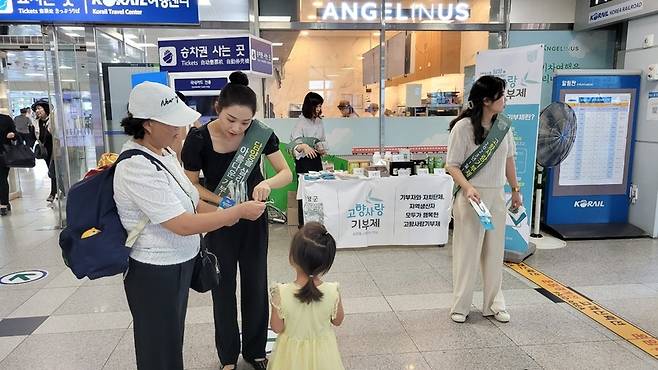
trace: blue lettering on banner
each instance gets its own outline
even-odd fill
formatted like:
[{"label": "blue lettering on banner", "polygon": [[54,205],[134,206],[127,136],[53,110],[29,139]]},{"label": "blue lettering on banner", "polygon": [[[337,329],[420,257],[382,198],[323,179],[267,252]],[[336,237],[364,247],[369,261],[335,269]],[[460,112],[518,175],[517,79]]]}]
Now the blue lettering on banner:
[{"label": "blue lettering on banner", "polygon": [[199,24],[198,0],[0,0],[0,22],[26,23],[109,24]]},{"label": "blue lettering on banner", "polygon": [[221,90],[228,82],[228,78],[183,78],[181,79],[175,79],[175,90],[183,92],[198,91],[214,91]]}]

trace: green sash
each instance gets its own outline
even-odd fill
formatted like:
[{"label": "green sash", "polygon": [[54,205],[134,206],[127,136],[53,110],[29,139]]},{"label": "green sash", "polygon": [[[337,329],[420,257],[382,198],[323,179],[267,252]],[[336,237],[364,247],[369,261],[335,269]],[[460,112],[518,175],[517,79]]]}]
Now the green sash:
[{"label": "green sash", "polygon": [[[267,143],[273,132],[273,130],[261,122],[254,119],[246,133],[233,159],[229,165],[227,170],[220,181],[214,193],[220,197],[220,208],[228,208],[236,204],[241,199],[236,199],[236,190],[246,192],[246,181],[256,165]],[[244,197],[248,198],[247,194],[240,194]]]},{"label": "green sash", "polygon": [[[467,180],[469,180],[473,177],[487,164],[502,142],[512,125],[512,121],[505,115],[501,113],[497,117],[496,121],[493,123],[492,127],[485,140],[466,160],[461,166],[460,169]],[[456,195],[459,191],[461,189],[459,185],[456,185],[452,195]]]}]

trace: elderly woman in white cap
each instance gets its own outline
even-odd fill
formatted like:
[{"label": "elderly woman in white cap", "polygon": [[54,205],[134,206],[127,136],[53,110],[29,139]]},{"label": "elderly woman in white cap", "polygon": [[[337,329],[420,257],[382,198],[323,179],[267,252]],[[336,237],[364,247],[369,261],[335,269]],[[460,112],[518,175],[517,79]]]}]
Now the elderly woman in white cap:
[{"label": "elderly woman in white cap", "polygon": [[135,86],[129,97],[128,116],[121,121],[125,133],[133,137],[124,146],[122,151],[135,149],[143,151],[158,159],[167,169],[163,170],[144,156],[134,156],[117,164],[114,180],[114,197],[122,224],[128,230],[134,230],[141,221],[148,219],[148,223],[133,246],[124,286],[133,320],[137,367],[141,370],[183,369],[183,336],[186,310],[194,263],[200,247],[200,234],[235,224],[241,219],[256,220],[263,212],[266,206],[261,202],[247,202],[225,210],[220,210],[199,200],[199,193],[185,175],[170,147],[180,133],[180,127],[191,125],[199,118],[199,113],[186,106],[171,88],[161,84],[145,82]]}]

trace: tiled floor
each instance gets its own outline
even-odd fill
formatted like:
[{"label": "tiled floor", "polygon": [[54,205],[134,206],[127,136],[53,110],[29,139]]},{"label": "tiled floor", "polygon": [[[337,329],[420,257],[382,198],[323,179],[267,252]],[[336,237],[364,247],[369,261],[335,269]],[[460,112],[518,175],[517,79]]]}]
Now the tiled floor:
[{"label": "tiled floor", "polygon": [[[347,316],[343,325],[335,330],[346,368],[358,370],[415,369],[658,369],[657,361],[565,304],[553,302],[535,290],[536,286],[506,269],[503,285],[512,321],[505,325],[480,316],[482,292],[475,293],[473,310],[466,324],[454,324],[449,318],[452,279],[451,248],[447,247],[397,247],[339,251],[334,266],[326,279],[340,282]],[[29,268],[48,270],[48,277],[35,282],[14,286],[0,285],[0,369],[134,369],[134,347],[130,317],[120,276],[92,281],[76,279],[63,264],[57,242],[58,231],[42,230],[55,224],[55,209],[45,207],[44,182],[23,173],[25,197],[15,201],[13,214],[0,220],[0,275]],[[654,335],[658,335],[658,241],[645,239],[621,241],[571,242],[565,249],[539,251],[526,262],[582,293]],[[213,320],[210,295],[191,292],[189,304],[185,343],[185,365],[187,369],[217,369],[219,365],[214,347]],[[292,277],[287,256],[291,229],[279,226],[272,228],[269,255],[270,281],[289,281]],[[249,369],[249,365],[241,364],[241,369]]]}]

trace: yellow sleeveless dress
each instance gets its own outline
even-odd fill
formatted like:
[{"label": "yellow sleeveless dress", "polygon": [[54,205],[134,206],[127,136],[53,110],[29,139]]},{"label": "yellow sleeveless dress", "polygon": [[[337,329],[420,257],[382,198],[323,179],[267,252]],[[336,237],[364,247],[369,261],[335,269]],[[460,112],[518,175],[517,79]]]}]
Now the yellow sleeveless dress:
[{"label": "yellow sleeveless dress", "polygon": [[268,370],[344,370],[331,320],[335,318],[340,297],[338,283],[323,282],[318,288],[323,294],[321,301],[308,304],[303,303],[293,295],[300,289],[295,283],[275,284],[270,288],[271,302],[285,323],[284,331],[277,338],[268,366]]}]

